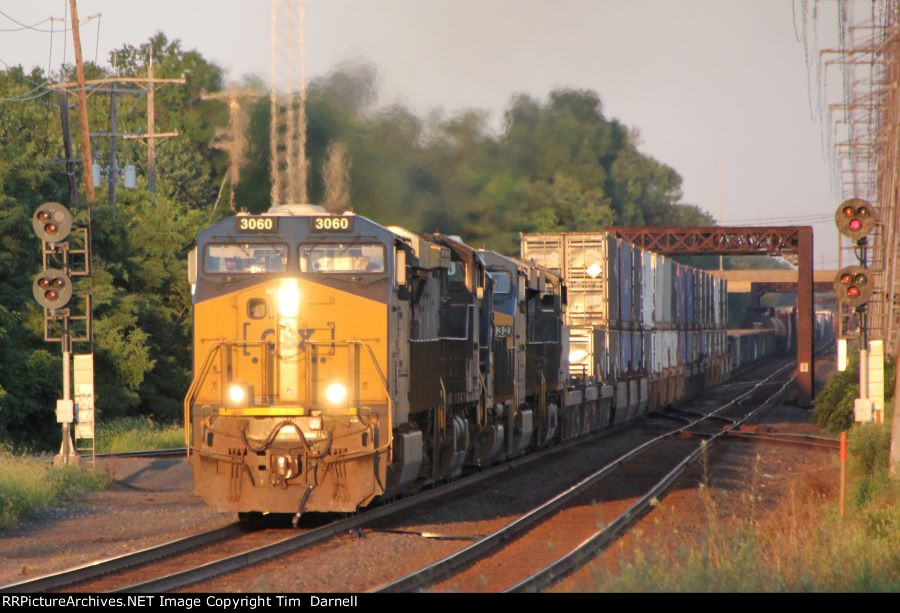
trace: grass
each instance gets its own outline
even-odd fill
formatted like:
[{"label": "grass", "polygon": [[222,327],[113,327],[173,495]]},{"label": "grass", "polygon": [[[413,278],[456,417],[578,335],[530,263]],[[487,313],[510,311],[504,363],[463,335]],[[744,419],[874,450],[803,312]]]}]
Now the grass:
[{"label": "grass", "polygon": [[41,509],[83,496],[87,492],[104,489],[110,482],[108,476],[95,472],[73,467],[53,468],[51,458],[35,458],[0,452],[0,529],[6,528],[22,518],[32,515]]},{"label": "grass", "polygon": [[651,543],[645,543],[629,553],[624,552],[618,565],[596,571],[596,586],[599,591],[625,592],[769,592],[900,591],[900,483],[888,479],[886,472],[887,428],[872,425],[852,430],[850,440],[850,460],[846,516],[839,517],[834,484],[830,483],[831,474],[798,482],[775,508],[761,516],[758,511],[757,469],[744,503],[745,517],[723,518],[708,487],[702,490],[706,512],[701,521],[705,527],[698,538],[670,553],[663,553]]},{"label": "grass", "polygon": [[116,419],[103,423],[98,423],[97,428],[96,452],[101,453],[106,453],[166,449],[184,447],[184,429],[182,424],[160,424],[148,418],[134,417]]}]

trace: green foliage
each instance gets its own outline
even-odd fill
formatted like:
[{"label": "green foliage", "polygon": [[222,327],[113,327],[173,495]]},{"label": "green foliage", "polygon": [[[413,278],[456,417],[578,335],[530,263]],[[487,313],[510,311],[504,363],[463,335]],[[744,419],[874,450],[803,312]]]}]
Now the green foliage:
[{"label": "green foliage", "polygon": [[[520,231],[595,230],[611,224],[708,224],[713,220],[696,207],[682,203],[681,178],[673,169],[639,151],[639,134],[605,115],[597,92],[559,88],[542,101],[525,95],[512,97],[499,132],[490,126],[488,112],[470,109],[450,116],[438,111],[421,117],[401,105],[375,108],[377,73],[370,65],[346,65],[308,85],[309,199],[319,203],[325,191],[321,171],[328,146],[338,141],[346,147],[350,162],[350,195],[355,211],[386,225],[401,224],[412,230],[458,234],[472,244],[515,255]],[[227,155],[210,145],[229,119],[226,103],[201,99],[202,92],[222,89],[223,69],[159,32],[143,44],[125,46],[111,53],[119,75],[146,75],[151,54],[156,77],[186,77],[187,85],[158,85],[156,121],[159,130],[179,131],[180,137],[159,142],[157,149],[157,193],[147,191],[145,145],[135,140],[121,140],[117,155],[119,165],[137,165],[138,189],[118,189],[116,208],[108,206],[106,186],[100,188],[90,217],[94,253],[91,277],[77,281],[77,294],[92,293],[95,323],[93,347],[76,346],[76,352],[94,350],[98,420],[144,415],[166,423],[180,418],[182,398],[191,379],[191,301],[185,277],[187,251],[197,231],[227,214],[227,206],[214,206],[227,169]],[[36,205],[49,199],[69,204],[82,224],[89,219],[84,203],[68,203],[68,182],[57,160],[63,157],[58,98],[52,93],[30,101],[3,104],[0,121],[0,439],[22,448],[51,448],[59,437],[53,414],[54,401],[60,394],[58,346],[43,343],[41,314],[31,296],[31,277],[40,267],[40,248],[28,222]],[[248,114],[248,148],[238,185],[232,186],[238,205],[259,213],[269,206],[269,100],[265,97],[244,104]],[[47,79],[43,72],[14,67],[0,73],[0,97],[22,95]],[[141,132],[146,128],[146,96],[118,96],[118,131]],[[109,127],[109,97],[91,96],[87,106],[92,131]],[[109,139],[96,138],[91,142],[97,163],[108,163]],[[70,113],[76,157],[80,148],[77,114]],[[85,67],[89,77],[107,76],[109,69],[91,64]],[[261,89],[257,80],[244,85]]]},{"label": "green foliage", "polygon": [[851,430],[848,441],[848,446],[854,462],[863,478],[874,478],[886,476],[890,441],[890,429],[880,424],[860,424]]},{"label": "green foliage", "polygon": [[[842,372],[835,372],[814,400],[814,407],[813,418],[816,423],[833,433],[849,430],[853,424],[853,411],[854,399],[859,397],[859,362],[857,356],[853,354],[846,370]],[[895,365],[888,355],[885,359],[885,398],[892,398],[894,391],[894,381]]]},{"label": "green foliage", "polygon": [[858,360],[854,358],[844,372],[836,372],[826,383],[822,390],[813,401],[814,407],[813,418],[816,423],[832,433],[837,433],[849,430],[853,423],[853,408],[854,400],[859,394],[859,367]]},{"label": "green foliage", "polygon": [[41,509],[69,500],[75,499],[87,492],[94,491],[107,487],[110,481],[106,476],[99,473],[73,467],[53,468],[50,458],[31,458],[0,452],[0,529],[6,528],[20,519],[32,515]]},{"label": "green foliage", "polygon": [[[187,86],[160,86],[157,91],[157,123],[160,129],[180,131],[179,138],[161,142],[157,151],[158,192],[154,195],[146,190],[143,143],[120,141],[118,164],[137,163],[140,180],[137,190],[118,189],[117,207],[108,207],[106,189],[100,187],[91,219],[93,245],[92,276],[76,282],[76,294],[92,293],[94,305],[94,344],[75,346],[75,352],[95,352],[98,424],[111,417],[140,414],[171,420],[181,417],[181,399],[190,381],[190,297],[186,279],[185,253],[197,232],[211,221],[210,206],[216,195],[227,158],[208,146],[216,128],[228,120],[220,104],[200,102],[200,91],[221,88],[222,69],[160,34],[138,47],[128,46],[114,53],[120,74],[145,75],[151,46],[157,77],[187,76]],[[81,224],[89,219],[84,203],[69,203],[66,177],[54,158],[64,158],[56,95],[48,95],[29,102],[4,104],[0,113],[0,439],[19,449],[50,448],[58,443],[58,429],[52,411],[61,390],[59,345],[43,343],[41,313],[31,295],[31,276],[40,268],[40,246],[31,229],[30,219],[35,206],[50,199],[68,204]],[[145,128],[145,96],[119,96],[119,130],[139,132]],[[39,70],[27,76],[19,67],[0,73],[0,95],[7,97],[31,89],[45,78]],[[108,123],[108,96],[89,98],[91,129],[104,129]],[[97,138],[92,144],[97,162],[106,164],[109,140]],[[77,156],[80,149],[77,113],[69,113]],[[87,68],[91,76],[106,75],[106,70],[93,66]]]},{"label": "green foliage", "polygon": [[139,417],[127,417],[105,421],[97,426],[97,453],[122,452],[161,449],[171,449],[184,447],[184,428],[182,423],[170,424],[160,424],[149,418]]},{"label": "green foliage", "polygon": [[[519,232],[599,229],[609,225],[662,225],[711,224],[713,219],[694,206],[682,204],[681,179],[673,169],[638,151],[639,136],[614,119],[605,118],[599,96],[592,91],[562,89],[552,92],[545,102],[526,96],[514,96],[506,112],[504,126],[498,134],[490,129],[486,112],[470,109],[449,117],[439,111],[420,118],[402,106],[374,109],[376,73],[369,65],[346,65],[336,72],[310,83],[308,102],[308,144],[311,170],[310,197],[318,202],[324,191],[320,172],[329,143],[344,142],[351,160],[351,199],[355,211],[386,225],[401,223],[413,231],[458,234],[469,243],[512,254],[517,253]],[[248,162],[235,192],[239,204],[257,213],[268,206],[269,102],[261,99],[250,110]]]},{"label": "green foliage", "polygon": [[[614,565],[604,565],[595,572],[592,590],[609,592],[898,592],[900,586],[900,484],[885,481],[879,489],[841,518],[834,504],[823,504],[819,485],[814,482],[799,492],[794,490],[763,518],[755,517],[751,501],[749,516],[727,517],[710,495],[706,501],[707,512],[702,522],[683,535],[686,542],[676,547],[666,547],[637,535],[637,546],[631,553],[620,549],[620,561]],[[741,496],[756,499],[756,491]],[[666,512],[665,503],[653,513]],[[738,495],[731,491],[722,495]]]}]

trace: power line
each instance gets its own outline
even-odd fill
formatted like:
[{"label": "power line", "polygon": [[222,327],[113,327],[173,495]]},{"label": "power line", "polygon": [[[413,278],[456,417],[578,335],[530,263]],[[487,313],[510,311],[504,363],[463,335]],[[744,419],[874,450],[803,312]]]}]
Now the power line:
[{"label": "power line", "polygon": [[99,45],[100,30],[101,20],[102,14],[98,13],[97,16],[98,17],[97,22],[96,40],[95,45],[95,58],[94,63],[97,64]]},{"label": "power line", "polygon": [[[46,89],[46,90],[38,94],[31,96],[27,96],[28,92],[20,97],[0,98],[0,103],[7,103],[22,102],[34,100],[40,98],[49,94],[53,90]],[[48,84],[50,82],[46,82],[44,86]],[[37,88],[30,91],[34,92]]]},{"label": "power line", "polygon": [[[25,80],[29,83],[34,86],[31,90],[25,92],[18,96],[14,96],[7,98],[0,98],[0,102],[14,102],[25,101],[35,99],[47,94],[49,90],[35,96],[31,96],[31,94],[48,85],[51,81],[44,81],[43,83],[39,84],[26,78]],[[7,70],[12,70],[12,67],[1,58],[0,59],[0,64],[6,67]]]},{"label": "power line", "polygon": [[[0,32],[16,32],[26,30],[34,30],[36,26],[40,25],[48,21],[52,22],[53,18],[46,18],[34,24],[30,25],[20,24],[22,26],[18,28],[8,28],[0,29]],[[21,23],[1,11],[0,10],[0,14],[1,14],[16,23]]]},{"label": "power line", "polygon": [[829,220],[833,219],[833,215],[829,214],[809,214],[811,215],[795,216],[789,216],[760,218],[760,217],[744,219],[723,220],[718,223],[722,223],[767,222],[790,222],[794,221],[798,222],[802,221]]},{"label": "power line", "polygon": [[[71,31],[71,28],[64,28],[63,30],[45,29],[34,27],[48,21],[56,21],[60,18],[50,17],[45,19],[33,25],[29,25],[19,21],[2,11],[0,11],[0,14],[21,27],[13,29],[0,29],[0,32],[13,32],[29,30],[41,33],[55,34],[61,32],[65,33]],[[79,25],[83,25],[95,19],[99,19],[102,15],[99,13],[94,15],[86,17],[84,20],[79,22]]]}]

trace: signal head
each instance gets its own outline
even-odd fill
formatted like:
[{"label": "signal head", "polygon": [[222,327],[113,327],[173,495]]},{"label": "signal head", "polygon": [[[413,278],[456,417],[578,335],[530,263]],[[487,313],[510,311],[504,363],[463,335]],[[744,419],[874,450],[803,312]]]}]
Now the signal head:
[{"label": "signal head", "polygon": [[72,281],[64,271],[56,269],[48,269],[35,275],[33,283],[33,294],[38,303],[46,309],[55,310],[64,308],[71,299],[73,291]]},{"label": "signal head", "polygon": [[857,198],[852,198],[841,204],[835,215],[835,221],[839,232],[857,241],[863,238],[871,232],[876,222],[876,216],[874,208],[867,201]]},{"label": "signal head", "polygon": [[53,202],[48,202],[39,206],[35,212],[32,219],[33,228],[38,237],[48,243],[58,243],[64,240],[71,232],[73,221],[71,213],[61,204]]},{"label": "signal head", "polygon": [[858,307],[864,304],[871,298],[874,289],[870,279],[870,271],[860,266],[851,266],[840,271],[834,280],[833,285],[836,295],[837,300],[854,307]]}]

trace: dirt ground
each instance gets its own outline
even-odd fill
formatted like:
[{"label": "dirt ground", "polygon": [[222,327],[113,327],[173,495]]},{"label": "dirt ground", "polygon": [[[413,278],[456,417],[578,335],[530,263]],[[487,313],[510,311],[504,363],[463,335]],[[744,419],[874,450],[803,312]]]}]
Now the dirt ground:
[{"label": "dirt ground", "polygon": [[155,458],[97,459],[97,469],[108,473],[116,482],[110,489],[92,494],[67,506],[48,509],[6,530],[0,530],[0,586],[156,545],[190,534],[211,529],[230,523],[236,519],[234,515],[214,512],[198,497],[192,494],[192,477],[190,467],[183,459]]},{"label": "dirt ground", "polygon": [[[235,516],[211,511],[202,500],[192,494],[191,467],[181,459],[98,459],[98,469],[108,472],[117,482],[112,488],[61,508],[53,508],[0,533],[0,586],[155,545],[233,522]],[[712,448],[706,471],[701,465],[687,472],[656,509],[644,517],[631,532],[583,569],[554,588],[563,591],[596,590],[596,563],[612,568],[622,556],[640,546],[678,548],[697,542],[710,512],[709,494],[715,502],[714,509],[724,522],[735,521],[749,512],[748,495],[757,497],[752,512],[762,518],[800,487],[829,499],[836,495],[838,469],[836,452],[774,445],[765,442],[731,438]],[[771,410],[746,429],[776,432],[818,432],[810,422],[811,411],[785,405]],[[382,534],[407,554],[414,550],[410,541],[435,541],[405,534]],[[258,581],[245,583],[232,576],[216,588],[228,590],[256,590],[275,587],[259,585]],[[466,541],[437,541],[436,558],[465,545]],[[818,361],[816,370],[817,381],[823,382],[833,367],[830,361]],[[356,589],[368,589],[379,583],[371,567]],[[398,526],[407,529],[431,529],[431,523],[419,514],[413,524]],[[460,534],[478,535],[494,526],[473,525],[471,521]],[[310,588],[296,579],[287,585],[278,584],[277,590]],[[336,552],[325,549],[303,555],[323,554],[334,559]],[[491,496],[495,504],[502,504],[502,496]],[[491,522],[503,521],[499,511]],[[348,546],[349,536],[337,544]],[[376,533],[365,540],[377,542]]]},{"label": "dirt ground", "polygon": [[[713,447],[706,461],[693,467],[684,474],[656,508],[646,515],[625,535],[597,556],[592,562],[554,586],[553,592],[592,592],[602,588],[602,577],[607,573],[614,575],[620,564],[632,560],[637,553],[650,551],[668,557],[685,550],[696,550],[710,534],[709,527],[714,521],[720,531],[746,524],[747,519],[762,523],[778,519],[772,516],[793,500],[832,502],[837,499],[839,482],[839,459],[837,450],[797,447],[736,438],[726,440]],[[811,410],[780,404],[745,426],[743,430],[762,432],[824,434],[811,421]],[[816,362],[816,384],[818,389],[834,371],[833,360],[821,360]]]}]

